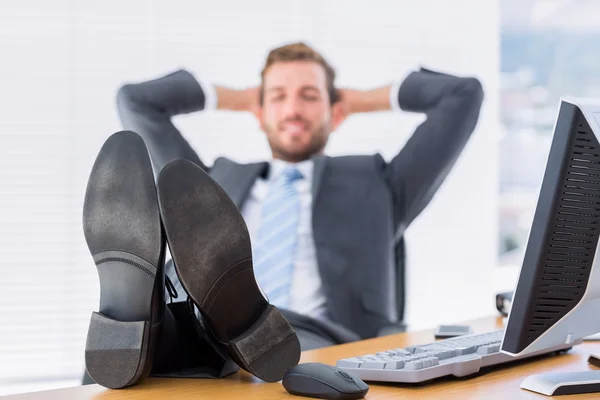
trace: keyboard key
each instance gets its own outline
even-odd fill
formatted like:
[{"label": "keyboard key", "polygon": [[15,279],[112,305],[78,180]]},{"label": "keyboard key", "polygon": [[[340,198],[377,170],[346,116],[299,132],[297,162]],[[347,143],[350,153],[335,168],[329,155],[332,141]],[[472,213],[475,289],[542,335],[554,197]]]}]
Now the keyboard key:
[{"label": "keyboard key", "polygon": [[446,350],[432,350],[434,351],[429,351],[426,353],[425,354],[431,357],[439,358],[442,359],[447,358],[453,356],[453,352],[450,352]]},{"label": "keyboard key", "polygon": [[391,361],[387,361],[385,367],[386,370],[393,369],[400,369],[404,368],[405,362],[401,360],[389,360]]},{"label": "keyboard key", "polygon": [[454,349],[456,355],[462,355],[474,353],[477,351],[477,346],[471,346],[467,347],[461,347]]},{"label": "keyboard key", "polygon": [[404,356],[412,354],[408,351],[402,348],[398,348],[400,349],[394,349],[394,355],[399,356]]},{"label": "keyboard key", "polygon": [[441,352],[437,355],[437,358],[441,360],[442,360],[454,357],[455,355],[453,350],[445,350]]},{"label": "keyboard key", "polygon": [[405,348],[405,351],[410,352],[408,353],[413,354],[417,348],[421,347],[422,346],[415,345],[413,346],[409,346]]},{"label": "keyboard key", "polygon": [[402,357],[403,361],[406,363],[414,361],[417,361],[427,356],[422,355],[414,355]]},{"label": "keyboard key", "polygon": [[443,350],[443,348],[441,347],[428,346],[425,346],[415,349],[414,354],[418,354],[423,353],[439,350]]},{"label": "keyboard key", "polygon": [[359,368],[362,362],[363,361],[356,359],[358,358],[349,358],[351,359],[339,360],[336,364],[337,367],[348,368]]},{"label": "keyboard key", "polygon": [[369,369],[384,369],[386,364],[385,362],[381,361],[365,361],[367,362],[363,362],[360,366],[360,368]]},{"label": "keyboard key", "polygon": [[407,370],[418,370],[423,368],[423,362],[420,360],[416,360],[414,361],[410,361],[405,364],[404,369]]}]

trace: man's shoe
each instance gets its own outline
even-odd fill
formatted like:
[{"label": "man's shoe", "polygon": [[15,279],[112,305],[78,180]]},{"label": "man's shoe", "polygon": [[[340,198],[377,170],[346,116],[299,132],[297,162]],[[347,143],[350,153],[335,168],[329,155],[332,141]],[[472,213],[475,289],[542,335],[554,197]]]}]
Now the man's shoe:
[{"label": "man's shoe", "polygon": [[238,209],[221,187],[198,166],[188,160],[175,160],[166,165],[159,174],[158,183],[159,203],[167,240],[179,279],[183,287],[201,312],[215,337],[228,346],[229,354],[238,365],[264,381],[272,382],[281,380],[286,372],[298,363],[300,355],[300,345],[295,332],[277,308],[269,304],[262,294],[254,278],[250,238],[246,225]]},{"label": "man's shoe", "polygon": [[109,388],[120,388],[133,385],[149,374],[164,312],[164,274],[163,270],[165,241],[161,223],[155,184],[149,155],[142,138],[133,132],[123,131],[114,134],[104,144],[97,157],[88,182],[83,211],[83,225],[86,242],[96,264],[100,282],[100,301],[99,312],[92,313],[86,344],[85,359],[87,371],[95,382]]}]

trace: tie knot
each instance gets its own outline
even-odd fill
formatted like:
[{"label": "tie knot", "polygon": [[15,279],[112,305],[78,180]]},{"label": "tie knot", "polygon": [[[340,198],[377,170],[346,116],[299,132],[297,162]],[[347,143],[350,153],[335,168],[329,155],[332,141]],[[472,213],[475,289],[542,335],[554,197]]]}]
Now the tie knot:
[{"label": "tie knot", "polygon": [[297,168],[293,167],[286,167],[282,172],[281,176],[284,181],[288,182],[292,182],[298,179],[302,179],[304,177],[301,173]]}]

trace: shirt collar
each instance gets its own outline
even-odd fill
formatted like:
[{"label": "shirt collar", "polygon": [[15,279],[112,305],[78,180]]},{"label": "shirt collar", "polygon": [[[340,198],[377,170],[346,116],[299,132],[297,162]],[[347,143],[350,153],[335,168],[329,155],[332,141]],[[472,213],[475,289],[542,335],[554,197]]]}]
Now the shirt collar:
[{"label": "shirt collar", "polygon": [[292,166],[298,169],[298,171],[302,174],[304,179],[310,183],[312,180],[312,175],[313,171],[314,163],[312,159],[305,160],[301,162],[297,163],[293,163],[285,161],[278,159],[274,159],[270,161],[270,167],[268,176],[266,180],[271,180],[276,177],[279,176],[286,167]]}]

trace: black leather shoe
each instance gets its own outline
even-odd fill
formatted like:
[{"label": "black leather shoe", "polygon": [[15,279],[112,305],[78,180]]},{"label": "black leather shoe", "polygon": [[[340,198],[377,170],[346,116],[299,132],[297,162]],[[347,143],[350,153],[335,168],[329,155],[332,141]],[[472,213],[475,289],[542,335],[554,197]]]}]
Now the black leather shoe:
[{"label": "black leather shoe", "polygon": [[218,341],[227,345],[229,354],[238,365],[259,378],[271,382],[281,380],[287,371],[299,363],[300,347],[296,334],[277,308],[269,304],[260,291],[254,277],[250,239],[246,225],[238,209],[221,187],[198,166],[188,160],[176,160],[166,165],[159,174],[158,183],[159,203],[167,240],[179,279],[183,287],[203,315],[207,324]]},{"label": "black leather shoe", "polygon": [[86,343],[85,360],[88,373],[95,382],[109,388],[120,388],[133,385],[148,375],[160,330],[164,311],[164,274],[163,270],[165,241],[161,223],[156,190],[150,159],[142,138],[133,132],[124,131],[113,134],[104,144],[97,157],[88,182],[83,211],[83,225],[86,242],[96,264],[100,282],[100,302],[99,311],[92,314]]}]

